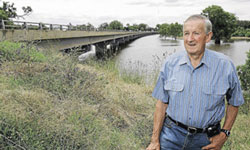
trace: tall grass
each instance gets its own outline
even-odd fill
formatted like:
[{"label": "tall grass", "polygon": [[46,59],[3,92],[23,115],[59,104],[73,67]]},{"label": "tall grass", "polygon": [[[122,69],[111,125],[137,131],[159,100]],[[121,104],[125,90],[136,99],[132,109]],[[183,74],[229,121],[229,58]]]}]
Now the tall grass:
[{"label": "tall grass", "polygon": [[106,65],[102,69],[85,64],[79,64],[74,57],[64,56],[57,52],[39,51],[33,46],[17,43],[3,42],[1,46],[2,61],[0,71],[0,149],[86,149],[90,150],[123,149],[139,149],[144,148],[148,141],[151,128],[152,113],[154,100],[150,98],[151,89],[145,89],[138,84],[127,83],[119,79],[114,72],[103,70],[113,70]]},{"label": "tall grass", "polygon": [[[120,74],[113,60],[97,62],[89,62],[80,64],[74,56],[68,56],[52,50],[37,50],[35,46],[17,43],[2,42],[0,51],[1,55],[0,80],[0,149],[6,150],[25,149],[53,149],[110,150],[123,150],[131,149],[136,150],[145,149],[150,141],[150,136],[152,131],[154,106],[155,101],[151,96],[153,87],[145,84],[143,80],[139,77],[128,76]],[[246,103],[242,108],[232,131],[232,135],[227,142],[224,149],[249,149],[249,112],[249,103]]]},{"label": "tall grass", "polygon": [[[146,83],[145,78],[143,78],[143,74],[137,69],[133,69],[133,71],[129,71],[127,70],[121,71],[118,66],[116,62],[112,59],[108,59],[104,61],[96,60],[91,60],[87,62],[88,64],[94,67],[95,67],[100,70],[101,69],[105,70],[113,74],[114,76],[119,78],[125,82],[128,83],[142,85]],[[138,61],[137,64],[133,64],[135,65],[133,66],[140,67],[140,63]],[[130,65],[131,67],[131,64],[127,64]]]}]

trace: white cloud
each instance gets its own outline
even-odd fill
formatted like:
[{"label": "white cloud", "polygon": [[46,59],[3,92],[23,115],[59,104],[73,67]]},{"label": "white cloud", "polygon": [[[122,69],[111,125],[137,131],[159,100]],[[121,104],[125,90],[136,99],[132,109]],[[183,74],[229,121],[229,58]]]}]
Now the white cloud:
[{"label": "white cloud", "polygon": [[20,13],[22,6],[31,6],[34,11],[31,15],[26,17],[27,21],[43,22],[47,23],[70,24],[68,23],[77,24],[85,24],[89,22],[94,25],[97,26],[104,22],[109,22],[113,20],[117,20],[121,21],[124,25],[128,23],[132,24],[135,23],[145,23],[153,27],[159,23],[168,23],[177,22],[182,23],[189,15],[194,14],[201,13],[202,10],[209,6],[214,5],[212,4],[221,6],[224,10],[236,14],[237,17],[242,20],[249,20],[250,18],[249,10],[250,0],[191,0],[193,1],[187,0],[130,0],[82,0],[5,0],[7,1],[14,2]]}]

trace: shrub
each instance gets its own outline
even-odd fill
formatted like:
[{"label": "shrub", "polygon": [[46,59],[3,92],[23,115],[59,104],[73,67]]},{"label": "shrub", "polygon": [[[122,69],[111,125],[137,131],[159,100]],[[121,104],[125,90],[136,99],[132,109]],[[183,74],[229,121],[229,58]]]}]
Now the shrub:
[{"label": "shrub", "polygon": [[23,43],[17,43],[6,41],[2,41],[4,42],[0,42],[0,58],[1,62],[6,61],[21,61],[26,63],[35,62],[41,62],[46,60],[46,57],[40,52],[31,44]]},{"label": "shrub", "polygon": [[246,91],[249,91],[250,89],[250,51],[248,52],[247,53],[247,59],[245,64],[237,67],[238,73],[241,83],[242,89]]},{"label": "shrub", "polygon": [[249,112],[250,106],[250,49],[248,53],[247,51],[247,59],[245,64],[237,67],[238,73],[241,83],[242,88],[244,91],[244,96],[245,102],[243,106],[241,107],[240,108],[240,112],[246,114],[250,113]]},{"label": "shrub", "polygon": [[250,37],[250,31],[248,31],[245,35],[246,37]]}]

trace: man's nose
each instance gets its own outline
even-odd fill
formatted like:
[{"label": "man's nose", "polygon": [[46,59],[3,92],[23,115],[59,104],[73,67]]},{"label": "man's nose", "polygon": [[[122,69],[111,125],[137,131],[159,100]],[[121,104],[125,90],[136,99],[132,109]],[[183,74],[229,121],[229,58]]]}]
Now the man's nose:
[{"label": "man's nose", "polygon": [[193,41],[194,39],[193,34],[192,33],[188,35],[188,41]]}]

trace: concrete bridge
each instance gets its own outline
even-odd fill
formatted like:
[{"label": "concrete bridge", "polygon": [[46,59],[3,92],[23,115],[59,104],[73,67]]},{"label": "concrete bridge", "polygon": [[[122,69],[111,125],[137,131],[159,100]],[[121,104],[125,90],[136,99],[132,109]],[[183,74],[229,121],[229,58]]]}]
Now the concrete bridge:
[{"label": "concrete bridge", "polygon": [[111,55],[117,52],[120,46],[138,38],[149,35],[156,34],[156,32],[137,32],[106,30],[91,28],[81,28],[76,26],[68,25],[47,24],[30,22],[26,22],[14,21],[10,26],[6,21],[2,21],[0,32],[0,41],[6,40],[11,41],[17,41],[32,42],[37,43],[38,47],[47,48],[51,48],[55,50],[63,50],[67,51],[76,50],[86,52],[90,51],[91,45],[95,45],[96,49],[96,57],[102,57],[105,55]]}]

